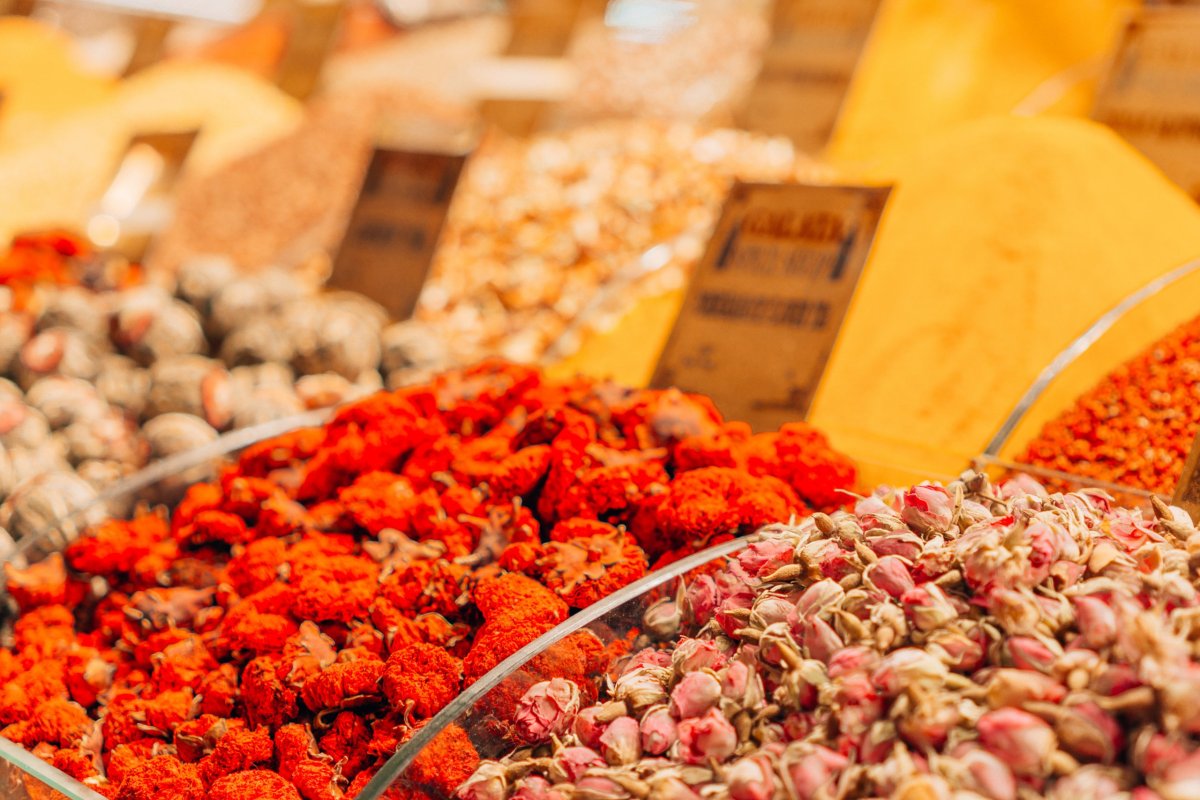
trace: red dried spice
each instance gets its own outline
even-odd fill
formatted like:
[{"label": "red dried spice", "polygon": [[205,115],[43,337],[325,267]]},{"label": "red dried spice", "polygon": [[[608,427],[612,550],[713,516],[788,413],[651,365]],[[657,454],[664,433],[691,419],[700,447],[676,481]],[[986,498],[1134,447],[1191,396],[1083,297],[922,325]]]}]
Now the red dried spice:
[{"label": "red dried spice", "polygon": [[1023,463],[1124,486],[1171,494],[1177,486],[1192,443],[1200,431],[1200,316],[1182,326],[1104,378],[1057,418],[1047,423],[1017,460]]},{"label": "red dried spice", "polygon": [[[99,525],[65,551],[62,561],[6,574],[24,613],[13,627],[13,649],[0,649],[0,721],[13,737],[110,795],[136,796],[156,780],[185,798],[196,786],[210,798],[288,797],[321,800],[353,795],[406,738],[472,682],[570,615],[642,577],[651,561],[662,562],[769,522],[839,502],[836,490],[852,486],[853,468],[807,425],[759,436],[721,418],[709,400],[673,391],[634,391],[585,380],[549,383],[533,368],[491,362],[437,378],[429,385],[378,394],[340,410],[325,428],[300,430],[251,447],[214,482],[191,486],[169,519],[154,512]],[[584,678],[601,668],[603,650],[593,636],[580,634],[535,660],[529,674]],[[457,786],[478,761],[464,737],[431,751],[427,779]],[[93,577],[103,577],[109,593],[97,601],[78,603]],[[89,740],[96,720],[103,720],[99,757]],[[45,724],[24,724],[45,707]]]}]

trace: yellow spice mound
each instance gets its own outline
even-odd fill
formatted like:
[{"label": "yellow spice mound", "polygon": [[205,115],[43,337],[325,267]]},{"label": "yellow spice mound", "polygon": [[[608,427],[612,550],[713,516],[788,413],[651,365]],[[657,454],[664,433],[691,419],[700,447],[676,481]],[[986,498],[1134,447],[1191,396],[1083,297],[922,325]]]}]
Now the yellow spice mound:
[{"label": "yellow spice mound", "polygon": [[[828,151],[831,158],[841,162],[862,162],[900,153],[960,122],[1011,112],[1045,82],[1061,77],[1063,85],[1037,97],[1037,104],[1068,114],[1086,115],[1102,61],[1113,44],[1125,14],[1137,4],[1127,0],[883,0]],[[1057,103],[1041,102],[1062,95]]]},{"label": "yellow spice mound", "polygon": [[995,118],[968,124],[929,143],[880,171],[897,182],[870,261],[811,415],[844,449],[861,458],[949,475],[982,449],[1025,390],[1052,358],[1107,310],[1141,286],[1200,253],[1200,210],[1152,166],[1108,129],[1090,122],[1053,118]]}]

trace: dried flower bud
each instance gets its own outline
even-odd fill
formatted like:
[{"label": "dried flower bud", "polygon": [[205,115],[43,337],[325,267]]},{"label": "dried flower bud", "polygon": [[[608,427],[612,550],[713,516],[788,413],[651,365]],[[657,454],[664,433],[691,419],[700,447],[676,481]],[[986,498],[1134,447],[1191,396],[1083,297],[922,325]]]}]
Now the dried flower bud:
[{"label": "dried flower bud", "polygon": [[727,658],[714,641],[703,639],[695,639],[683,637],[674,649],[671,659],[673,667],[677,673],[684,673],[697,671],[703,669],[720,670],[727,662]]},{"label": "dried flower bud", "polygon": [[845,590],[834,580],[827,578],[811,584],[801,595],[795,603],[796,614],[801,618],[821,616],[840,604],[846,595]]},{"label": "dried flower bud", "polygon": [[800,645],[805,651],[808,658],[812,658],[827,664],[845,645],[841,638],[830,625],[818,617],[805,619],[800,625]]},{"label": "dried flower bud", "polygon": [[233,417],[233,428],[242,428],[260,424],[298,414],[305,410],[304,405],[290,386],[268,384],[255,388],[247,394],[234,394]]},{"label": "dried flower bud", "polygon": [[376,315],[364,314],[358,303],[337,302],[323,298],[319,303],[309,300],[293,303],[285,310],[285,325],[295,344],[296,353],[291,363],[302,374],[313,374],[331,372],[353,379],[366,370],[377,368],[380,360],[379,332],[381,323]]},{"label": "dried flower bud", "polygon": [[578,800],[624,800],[630,796],[628,792],[617,783],[610,778],[598,776],[588,776],[577,781],[572,796]]},{"label": "dried flower bud", "polygon": [[855,672],[863,672],[870,673],[878,668],[880,660],[879,652],[863,646],[853,646],[845,648],[833,656],[827,664],[827,669],[830,679],[836,679]]},{"label": "dried flower bud", "polygon": [[483,762],[475,772],[455,793],[455,797],[459,800],[504,800],[508,797],[504,766],[491,762]]},{"label": "dried flower bud", "polygon": [[643,750],[652,755],[662,755],[678,740],[677,724],[674,718],[666,707],[658,707],[648,712],[642,719],[640,724],[641,742]]},{"label": "dried flower bud", "polygon": [[553,783],[574,782],[580,779],[587,770],[592,767],[602,767],[607,764],[602,757],[595,751],[586,747],[573,746],[563,748],[554,755],[547,774]]},{"label": "dried flower bud", "polygon": [[684,719],[677,727],[682,759],[688,764],[702,764],[714,759],[720,762],[732,755],[737,745],[737,734],[735,730],[718,709],[712,708],[702,717]]},{"label": "dried flower bud", "polygon": [[910,488],[903,496],[902,519],[920,533],[943,533],[951,530],[954,511],[954,498],[948,490],[941,486],[926,483]]},{"label": "dried flower bud", "polygon": [[1116,614],[1110,606],[1098,597],[1084,595],[1073,598],[1080,641],[1088,648],[1100,650],[1110,645],[1116,640],[1117,630],[1117,621]]},{"label": "dried flower bud", "polygon": [[622,716],[612,721],[600,736],[600,751],[608,763],[612,765],[634,764],[641,756],[641,733],[638,721],[628,716]]},{"label": "dried flower bud", "polygon": [[614,699],[626,702],[636,714],[650,706],[666,702],[668,698],[665,685],[670,678],[670,672],[663,668],[644,666],[629,671],[619,677],[614,686],[613,693]]},{"label": "dried flower bud", "polygon": [[962,787],[992,800],[1017,800],[1017,781],[1012,771],[1004,761],[980,747],[973,745],[964,745],[953,752],[958,780]]},{"label": "dried flower bud", "polygon": [[197,256],[182,263],[178,268],[176,292],[181,299],[204,314],[208,314],[211,300],[222,288],[236,280],[238,276],[237,266],[229,259],[221,256]]},{"label": "dried flower bud", "polygon": [[761,578],[771,574],[781,567],[793,563],[795,552],[795,545],[789,540],[782,538],[766,538],[749,545],[736,556],[737,563],[751,576]]},{"label": "dried flower bud", "polygon": [[573,724],[573,732],[581,744],[592,749],[600,749],[600,737],[608,724],[598,718],[602,715],[600,707],[592,706],[582,710],[576,717]]},{"label": "dried flower bud", "polygon": [[532,743],[544,741],[552,735],[560,735],[570,728],[580,707],[580,690],[572,681],[557,678],[550,681],[543,681],[529,688],[519,702],[515,716],[516,730],[523,739]]},{"label": "dried flower bud", "polygon": [[229,332],[222,341],[220,355],[221,361],[232,366],[255,365],[269,363],[287,364],[295,357],[295,347],[286,329],[284,320],[277,315],[249,318]]},{"label": "dried flower bud", "polygon": [[207,344],[198,314],[189,306],[171,297],[156,287],[147,286],[122,293],[116,301],[111,333],[112,340],[124,353],[143,365],[148,366],[169,356],[199,354],[206,351]]},{"label": "dried flower bud", "polygon": [[1041,719],[1020,709],[1004,708],[985,713],[976,723],[981,743],[986,749],[1006,763],[1016,774],[1038,776],[1046,774],[1050,756],[1057,750],[1058,740],[1053,729]]},{"label": "dried flower bud", "polygon": [[1160,776],[1149,778],[1149,785],[1165,800],[1190,800],[1200,795],[1200,752],[1194,752],[1183,760],[1167,765]]},{"label": "dried flower bud", "polygon": [[897,599],[915,586],[911,573],[905,561],[897,556],[889,555],[881,558],[876,562],[868,566],[864,572],[864,580],[875,587]]},{"label": "dried flower bud", "polygon": [[1050,649],[1043,641],[1025,636],[1015,636],[1010,638],[1004,643],[1010,660],[1013,666],[1019,669],[1031,670],[1050,674],[1060,655]]},{"label": "dried flower bud", "polygon": [[700,716],[714,706],[721,697],[721,684],[710,672],[687,672],[671,692],[670,707],[671,712],[676,718],[681,719]]},{"label": "dried flower bud", "polygon": [[140,417],[150,385],[149,371],[140,367],[131,359],[115,353],[105,353],[101,358],[101,366],[95,382],[95,388],[106,402],[121,409],[132,418]]},{"label": "dried flower bud", "polygon": [[942,685],[948,672],[946,666],[934,655],[918,648],[908,647],[895,650],[885,656],[871,678],[875,684],[886,696],[893,696],[915,684],[927,683],[936,686]]},{"label": "dried flower bud", "polygon": [[760,630],[777,623],[784,623],[791,627],[797,622],[797,616],[795,606],[784,597],[779,595],[762,595],[754,601],[749,619],[749,625]]},{"label": "dried flower bud", "polygon": [[61,434],[67,445],[67,454],[70,462],[77,465],[85,461],[101,459],[114,461],[132,466],[141,464],[144,459],[139,443],[134,439],[132,426],[121,413],[113,409],[99,418],[76,422],[66,428]]},{"label": "dried flower bud", "polygon": [[648,635],[660,640],[670,639],[676,636],[682,623],[682,614],[678,605],[674,600],[664,599],[653,604],[643,615],[643,627]]},{"label": "dried flower bud", "polygon": [[645,800],[699,800],[700,796],[690,787],[680,779],[673,776],[663,776],[660,772],[651,776],[649,780],[651,788],[650,793]]},{"label": "dried flower bud", "polygon": [[149,446],[151,455],[156,460],[178,453],[195,449],[215,440],[219,434],[202,419],[191,415],[179,413],[168,413],[154,418],[143,426],[143,433]]},{"label": "dried flower bud", "polygon": [[[71,472],[55,471],[24,481],[0,506],[0,525],[18,539],[37,533],[57,523],[61,532],[69,541],[82,529],[103,519],[107,511],[95,503],[98,493],[87,482]],[[83,515],[70,516],[87,508]]]},{"label": "dried flower bud", "polygon": [[915,628],[922,631],[930,631],[942,628],[958,617],[958,612],[945,593],[937,584],[930,582],[916,587],[905,592],[900,599],[908,619]]},{"label": "dried flower bud", "polygon": [[1067,695],[1067,688],[1050,676],[1027,670],[1011,668],[999,668],[992,671],[987,686],[987,699],[992,708],[1009,707],[1022,707],[1030,701],[1055,703],[1059,702]]},{"label": "dried flower bud", "polygon": [[836,752],[825,747],[803,743],[789,745],[782,762],[781,767],[790,780],[796,797],[806,800],[817,797],[822,788],[834,782],[841,771],[849,765],[848,759]]},{"label": "dried flower bud", "polygon": [[511,800],[564,800],[561,794],[554,790],[553,786],[544,778],[534,775],[523,778],[519,781],[515,790],[510,796]]},{"label": "dried flower bud", "polygon": [[724,778],[727,784],[731,800],[772,800],[776,786],[776,779],[769,760],[766,756],[757,755],[741,759],[733,764],[726,772]]}]

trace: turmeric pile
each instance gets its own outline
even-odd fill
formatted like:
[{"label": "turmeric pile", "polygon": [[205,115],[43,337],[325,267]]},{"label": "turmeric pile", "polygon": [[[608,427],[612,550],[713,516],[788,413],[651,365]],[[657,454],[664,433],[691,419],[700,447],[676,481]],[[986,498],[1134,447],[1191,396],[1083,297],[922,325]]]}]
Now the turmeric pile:
[{"label": "turmeric pile", "polygon": [[[28,568],[5,565],[7,590],[22,612],[0,650],[0,736],[19,743],[70,775],[116,800],[160,800],[162,786],[171,786],[179,799],[268,797],[317,800],[356,795],[400,743],[472,682],[571,614],[683,555],[778,520],[842,506],[856,478],[854,465],[802,422],[770,434],[751,435],[745,424],[724,421],[706,398],[669,391],[638,391],[586,380],[550,382],[532,368],[489,362],[410,388],[377,394],[342,409],[325,428],[304,429],[251,446],[213,482],[193,485],[170,517],[152,511],[100,524],[60,554]],[[580,644],[558,668],[580,682],[606,659],[604,649]],[[468,760],[449,780],[465,781],[474,766]]]}]

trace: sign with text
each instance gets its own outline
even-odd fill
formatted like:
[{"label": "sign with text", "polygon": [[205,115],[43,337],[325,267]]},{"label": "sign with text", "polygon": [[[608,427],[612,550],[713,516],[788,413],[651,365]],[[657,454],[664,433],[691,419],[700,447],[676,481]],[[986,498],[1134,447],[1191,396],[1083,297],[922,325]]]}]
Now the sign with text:
[{"label": "sign with text", "polygon": [[359,292],[380,303],[395,319],[408,319],[414,310],[432,260],[466,156],[462,155],[377,148],[372,156],[359,197],[352,213],[328,283],[332,287]]},{"label": "sign with text", "polygon": [[790,137],[801,150],[814,152],[824,147],[833,131],[845,95],[879,7],[881,0],[775,0],[771,38],[759,75],[738,118],[740,127]]},{"label": "sign with text", "polygon": [[1200,435],[1193,443],[1173,499],[1173,504],[1182,508],[1188,512],[1194,521],[1200,524],[1200,468]]},{"label": "sign with text", "polygon": [[1100,87],[1092,118],[1110,126],[1152,161],[1193,198],[1200,202],[1200,5],[1186,6],[1148,7],[1139,11],[1126,28],[1109,72]]},{"label": "sign with text", "polygon": [[678,319],[662,355],[653,380],[654,387],[673,386],[710,395],[727,418],[747,420],[756,430],[772,430],[784,423],[805,418],[862,271],[890,188],[877,187],[735,184],[692,281]]}]

